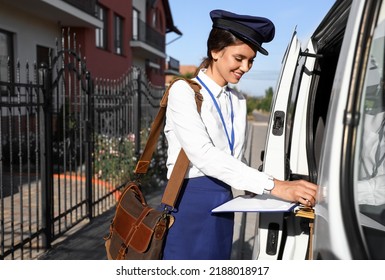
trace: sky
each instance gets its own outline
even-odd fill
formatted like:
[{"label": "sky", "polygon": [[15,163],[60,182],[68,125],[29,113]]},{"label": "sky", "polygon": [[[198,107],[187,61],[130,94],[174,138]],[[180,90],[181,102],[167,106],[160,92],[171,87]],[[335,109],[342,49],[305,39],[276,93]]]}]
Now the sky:
[{"label": "sky", "polygon": [[226,10],[238,14],[258,16],[269,18],[275,25],[275,36],[272,42],[264,43],[263,47],[269,51],[268,57],[258,53],[251,70],[243,76],[240,82],[236,85],[237,89],[250,96],[265,96],[266,90],[270,87],[275,89],[278,77],[281,69],[283,56],[294,31],[297,30],[297,35],[302,44],[306,43],[323,18],[334,4],[335,0],[217,0],[196,0],[192,1],[180,0],[169,0],[170,7],[174,24],[184,35],[180,36],[173,32],[166,34],[166,49],[167,55],[179,61],[181,65],[193,65],[198,66],[206,54],[206,43],[212,24],[209,14],[211,10],[218,9]]}]

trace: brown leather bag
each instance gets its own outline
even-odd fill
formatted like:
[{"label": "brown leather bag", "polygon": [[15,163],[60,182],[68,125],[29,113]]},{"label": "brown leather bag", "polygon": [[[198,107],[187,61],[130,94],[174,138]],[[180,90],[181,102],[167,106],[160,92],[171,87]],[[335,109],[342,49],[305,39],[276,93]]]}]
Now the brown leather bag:
[{"label": "brown leather bag", "polygon": [[[172,173],[162,198],[162,203],[167,207],[162,211],[158,210],[149,206],[146,201],[140,189],[140,183],[135,181],[127,183],[120,197],[116,207],[115,214],[110,226],[109,235],[104,238],[107,255],[108,260],[121,260],[125,259],[138,260],[153,260],[162,259],[163,246],[166,235],[174,220],[169,210],[174,208],[189,162],[185,152],[181,149]],[[168,93],[173,83],[183,78],[177,78],[170,84],[163,97],[160,103],[160,109],[151,127],[149,137],[140,159],[136,165],[135,174],[146,174],[163,125],[166,109],[168,97]],[[203,98],[200,92],[200,85],[194,81],[185,79],[194,90],[197,107],[199,112]]]}]

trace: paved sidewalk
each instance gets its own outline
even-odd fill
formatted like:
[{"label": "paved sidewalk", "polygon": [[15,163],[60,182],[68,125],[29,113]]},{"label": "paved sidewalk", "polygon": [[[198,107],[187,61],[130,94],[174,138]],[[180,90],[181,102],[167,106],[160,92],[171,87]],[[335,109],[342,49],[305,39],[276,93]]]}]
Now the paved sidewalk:
[{"label": "paved sidewalk", "polygon": [[[109,226],[114,216],[115,211],[115,207],[110,209],[101,215],[93,219],[89,222],[86,221],[76,227],[73,231],[68,233],[66,237],[60,241],[56,242],[51,249],[38,258],[41,260],[107,260],[103,236],[104,238],[109,232]],[[148,204],[155,206],[161,199],[161,192],[146,196]]]},{"label": "paved sidewalk", "polygon": [[[115,207],[90,221],[82,223],[55,243],[51,249],[38,258],[41,260],[107,260],[106,255],[103,237],[108,234],[109,226],[114,214]],[[232,259],[251,259],[253,247],[257,214],[255,213],[235,213],[235,218],[234,237]],[[255,122],[251,127],[249,138],[249,149],[248,153],[251,166],[257,168],[260,164],[260,150],[264,143],[264,137],[266,130],[266,123]],[[146,197],[150,205],[157,205],[161,199],[161,193],[156,193],[151,196]],[[238,191],[234,191],[234,197],[244,193]]]},{"label": "paved sidewalk", "polygon": [[[57,242],[52,248],[39,258],[39,260],[107,260],[103,237],[108,234],[109,226],[114,214],[115,208],[113,208],[84,225],[80,225],[78,229],[73,233],[69,233],[67,237],[62,241]],[[232,259],[250,259],[252,251],[252,240],[246,240],[248,235],[249,237],[254,235],[255,214],[250,214],[236,213],[234,233],[234,238]],[[160,200],[160,194],[152,199],[155,200]],[[243,228],[247,219],[248,226]]]},{"label": "paved sidewalk", "polygon": [[108,232],[108,226],[113,217],[115,209],[111,209],[97,217],[90,222],[82,226],[75,232],[71,234],[61,242],[55,245],[38,259],[40,260],[107,260],[106,255],[103,238]]}]

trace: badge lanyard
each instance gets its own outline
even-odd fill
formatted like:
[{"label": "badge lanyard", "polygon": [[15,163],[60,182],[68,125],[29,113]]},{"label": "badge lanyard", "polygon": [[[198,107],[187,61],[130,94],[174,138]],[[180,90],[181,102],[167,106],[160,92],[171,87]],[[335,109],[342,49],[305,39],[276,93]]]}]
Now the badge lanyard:
[{"label": "badge lanyard", "polygon": [[231,110],[231,115],[230,113],[232,129],[231,130],[231,139],[228,133],[227,127],[221,110],[216,99],[212,93],[202,80],[197,76],[197,80],[203,85],[210,95],[213,101],[218,113],[220,117],[226,134],[228,141],[231,153],[231,155],[234,155],[234,124],[233,126],[234,116],[233,107],[232,103],[231,94],[229,93],[230,102]]}]

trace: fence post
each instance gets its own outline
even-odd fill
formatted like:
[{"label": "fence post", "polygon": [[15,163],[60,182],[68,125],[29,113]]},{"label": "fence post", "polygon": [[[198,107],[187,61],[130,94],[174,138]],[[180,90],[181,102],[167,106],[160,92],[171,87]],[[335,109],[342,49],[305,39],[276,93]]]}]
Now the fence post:
[{"label": "fence post", "polygon": [[94,108],[93,104],[93,85],[90,73],[88,71],[86,74],[86,96],[85,133],[85,161],[86,183],[86,191],[87,215],[90,221],[93,217],[93,190],[92,185],[93,169],[92,165],[93,143],[94,132],[93,127],[94,127],[93,122],[93,112]]},{"label": "fence post", "polygon": [[47,249],[51,247],[53,227],[53,181],[52,158],[52,141],[53,137],[52,132],[52,110],[51,106],[52,94],[52,75],[51,71],[46,64],[41,64],[38,71],[39,79],[39,85],[42,85],[42,90],[40,93],[39,99],[42,104],[40,107],[40,134],[41,138],[40,145],[41,169],[42,199],[42,219],[44,234],[43,246],[47,248]]},{"label": "fence post", "polygon": [[141,134],[140,136],[141,130],[141,119],[142,115],[141,100],[141,72],[140,70],[136,70],[138,71],[137,80],[137,99],[136,97],[137,103],[136,125],[135,140],[135,150],[137,158],[139,158],[141,150]]}]

